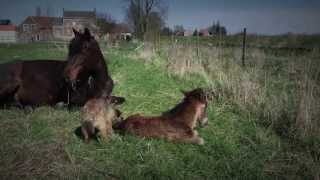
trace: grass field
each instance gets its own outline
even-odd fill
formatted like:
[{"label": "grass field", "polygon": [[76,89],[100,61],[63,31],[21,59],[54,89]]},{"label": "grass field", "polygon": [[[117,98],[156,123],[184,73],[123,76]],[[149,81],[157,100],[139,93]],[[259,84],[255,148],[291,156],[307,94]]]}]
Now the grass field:
[{"label": "grass field", "polygon": [[[33,110],[12,109],[0,110],[0,179],[7,179],[25,178],[30,179],[64,178],[79,179],[304,179],[319,178],[320,166],[319,141],[313,140],[303,143],[280,135],[272,122],[262,123],[266,116],[260,116],[262,111],[253,111],[243,108],[232,93],[234,89],[230,88],[232,98],[227,97],[228,92],[221,93],[221,97],[218,101],[210,103],[208,112],[209,124],[205,129],[199,129],[199,134],[205,138],[205,146],[200,146],[185,144],[175,144],[161,140],[141,139],[129,135],[123,136],[115,135],[109,143],[92,142],[88,145],[83,143],[74,133],[75,129],[80,126],[79,108],[68,110],[64,108],[40,107]],[[103,49],[106,57],[111,75],[115,82],[114,94],[125,97],[127,101],[121,108],[125,117],[134,113],[143,113],[149,115],[156,115],[168,109],[181,100],[182,96],[180,89],[187,90],[200,86],[205,87],[211,85],[214,80],[198,73],[189,73],[188,67],[184,67],[176,61],[166,64],[163,53],[149,60],[147,55],[139,53],[132,53],[131,48]],[[9,62],[18,59],[64,59],[67,51],[41,44],[31,44],[29,45],[0,45],[0,63]],[[221,80],[216,83],[224,87],[228,85],[222,74],[207,73],[211,76]],[[174,56],[167,52],[167,59],[179,59],[179,55]],[[223,64],[224,68],[231,70],[230,64]],[[218,63],[215,67],[207,66],[211,71],[215,68],[219,68]],[[282,64],[269,65],[275,67]]]}]

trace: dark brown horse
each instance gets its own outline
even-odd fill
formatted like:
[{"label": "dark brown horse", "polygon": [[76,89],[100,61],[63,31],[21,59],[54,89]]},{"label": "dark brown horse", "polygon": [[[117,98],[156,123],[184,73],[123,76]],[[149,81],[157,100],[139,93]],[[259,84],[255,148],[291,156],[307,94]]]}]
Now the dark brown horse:
[{"label": "dark brown horse", "polygon": [[71,42],[69,47],[68,62],[64,71],[64,76],[69,85],[71,85],[73,97],[72,101],[82,104],[86,102],[86,100],[90,98],[105,97],[109,96],[111,94],[113,87],[113,81],[109,75],[106,63],[102,53],[97,42],[86,27],[83,34],[82,34],[74,30],[75,38]]},{"label": "dark brown horse", "polygon": [[[83,105],[89,97],[100,96],[102,92],[109,95],[111,93],[113,86],[113,82],[109,75],[101,52],[97,43],[91,35],[87,28],[83,34],[74,30],[75,36],[70,42],[69,49],[68,61],[50,60],[22,61],[12,63],[0,64],[0,106],[16,104],[22,106],[29,105],[33,106],[46,105],[54,105],[59,102],[68,103],[78,105]],[[77,76],[72,80],[67,72],[77,72]]]}]

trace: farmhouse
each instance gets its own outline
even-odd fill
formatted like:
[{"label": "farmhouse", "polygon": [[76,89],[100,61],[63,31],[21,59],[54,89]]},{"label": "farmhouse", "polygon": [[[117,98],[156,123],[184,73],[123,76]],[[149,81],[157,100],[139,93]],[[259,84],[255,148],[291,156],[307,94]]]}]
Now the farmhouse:
[{"label": "farmhouse", "polygon": [[65,11],[63,8],[63,33],[66,39],[67,38],[72,38],[73,35],[72,28],[74,28],[78,30],[82,30],[86,27],[89,29],[92,34],[96,34],[98,31],[97,20],[96,16],[96,12],[95,8],[93,11]]},{"label": "farmhouse", "polygon": [[19,27],[19,40],[23,42],[48,41],[60,39],[61,40],[70,40],[73,36],[72,27],[78,30],[82,30],[86,27],[95,35],[98,30],[96,19],[96,14],[95,10],[93,11],[65,11],[63,8],[63,17],[58,17],[36,16],[29,16],[23,21]]},{"label": "farmhouse", "polygon": [[17,37],[16,26],[12,25],[0,25],[0,43],[12,43],[17,42]]},{"label": "farmhouse", "polygon": [[193,31],[189,30],[185,30],[184,32],[184,36],[188,37],[193,35]]},{"label": "farmhouse", "polygon": [[208,28],[204,28],[206,29],[201,29],[199,32],[200,37],[201,36],[205,36],[206,37],[211,36],[211,35]]},{"label": "farmhouse", "polygon": [[111,36],[113,36],[117,38],[115,39],[127,40],[131,40],[132,36],[131,32],[129,28],[126,24],[120,23],[121,24],[116,24],[114,28],[113,28],[111,32]]},{"label": "farmhouse", "polygon": [[49,41],[54,39],[53,26],[58,26],[62,24],[62,18],[56,17],[36,16],[29,16],[23,21],[19,27],[19,40],[23,42],[45,41]]}]

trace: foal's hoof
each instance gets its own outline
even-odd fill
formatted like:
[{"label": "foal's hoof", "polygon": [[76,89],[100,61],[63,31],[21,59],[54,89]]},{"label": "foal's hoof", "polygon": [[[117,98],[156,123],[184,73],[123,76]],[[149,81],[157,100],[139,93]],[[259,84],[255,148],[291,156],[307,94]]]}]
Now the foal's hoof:
[{"label": "foal's hoof", "polygon": [[205,143],[203,138],[198,138],[196,142],[196,144],[200,145],[204,145],[204,143]]}]

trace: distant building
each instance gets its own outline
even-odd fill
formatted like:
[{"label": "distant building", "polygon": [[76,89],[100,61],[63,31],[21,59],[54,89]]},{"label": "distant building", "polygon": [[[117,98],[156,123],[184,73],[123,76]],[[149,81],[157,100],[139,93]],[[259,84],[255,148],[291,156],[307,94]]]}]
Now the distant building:
[{"label": "distant building", "polygon": [[45,41],[49,41],[54,39],[53,26],[61,24],[62,20],[61,18],[57,17],[36,16],[29,16],[23,21],[19,27],[19,40],[23,42]]},{"label": "distant building", "polygon": [[199,36],[203,36],[208,37],[206,36],[211,36],[211,35],[208,28],[204,29],[201,29],[199,32]]},{"label": "distant building", "polygon": [[47,41],[56,40],[70,40],[73,36],[72,28],[82,31],[85,27],[90,29],[91,33],[95,35],[98,31],[96,19],[96,14],[95,10],[93,11],[67,11],[63,10],[63,17],[58,17],[36,16],[30,16],[25,19],[21,24],[18,29],[19,29],[19,40],[23,42]]},{"label": "distant building", "polygon": [[112,29],[111,34],[111,35],[116,37],[118,39],[127,40],[131,40],[132,36],[132,34],[129,27],[125,24],[123,24],[119,23],[121,24],[116,24],[114,28]]},{"label": "distant building", "polygon": [[7,19],[0,19],[0,25],[10,25],[11,24],[11,20]]},{"label": "distant building", "polygon": [[174,32],[174,35],[177,36],[184,36],[184,31],[178,31]]},{"label": "distant building", "polygon": [[98,30],[99,30],[97,24],[96,11],[95,9],[92,11],[67,11],[63,10],[63,33],[66,38],[72,38],[73,36],[72,28],[82,31],[85,27],[89,29],[92,34],[97,34]]},{"label": "distant building", "polygon": [[184,32],[184,36],[192,36],[193,35],[193,31],[189,30],[185,30]]},{"label": "distant building", "polygon": [[13,43],[17,42],[17,35],[16,26],[12,25],[0,25],[0,43]]}]

